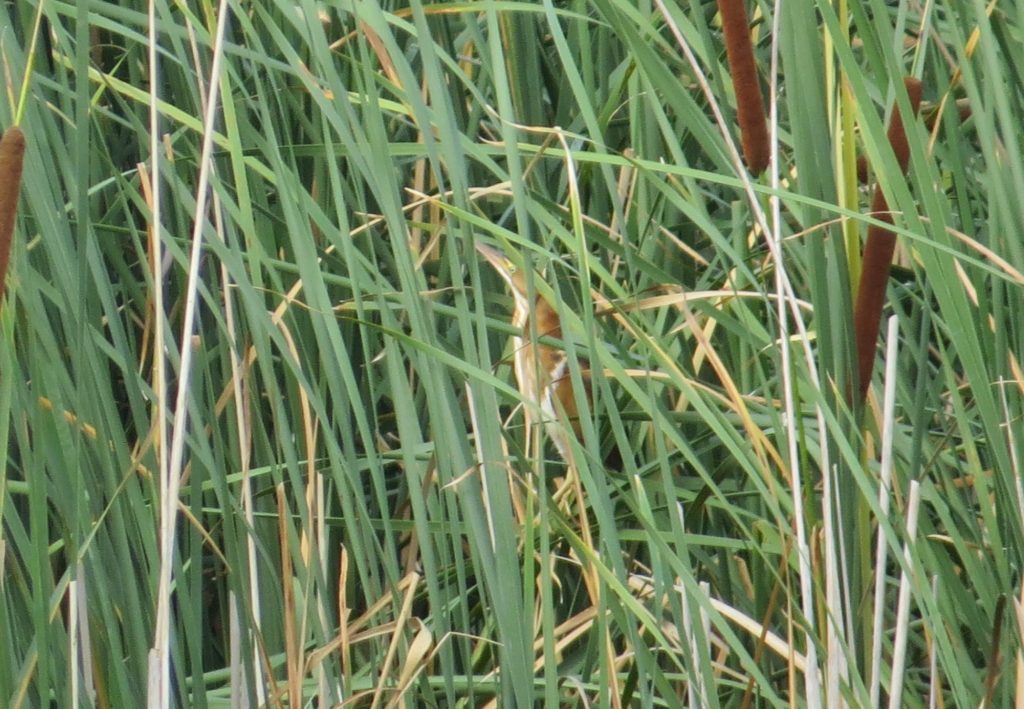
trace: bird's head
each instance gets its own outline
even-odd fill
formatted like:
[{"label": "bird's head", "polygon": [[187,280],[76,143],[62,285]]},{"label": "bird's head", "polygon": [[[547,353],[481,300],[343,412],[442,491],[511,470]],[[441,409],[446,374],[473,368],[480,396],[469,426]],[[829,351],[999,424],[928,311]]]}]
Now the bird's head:
[{"label": "bird's head", "polygon": [[481,243],[476,243],[476,249],[498,273],[508,285],[518,306],[524,308],[528,308],[528,301],[526,275],[523,268],[510,259],[505,253],[500,250]]}]

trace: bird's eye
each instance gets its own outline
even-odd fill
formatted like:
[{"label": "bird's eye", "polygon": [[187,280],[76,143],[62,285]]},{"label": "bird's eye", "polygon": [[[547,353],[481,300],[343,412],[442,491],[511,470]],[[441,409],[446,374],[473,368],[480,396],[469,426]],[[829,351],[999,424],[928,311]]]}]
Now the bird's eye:
[{"label": "bird's eye", "polygon": [[510,261],[506,261],[506,267],[510,275],[515,274],[517,270],[516,265]]}]

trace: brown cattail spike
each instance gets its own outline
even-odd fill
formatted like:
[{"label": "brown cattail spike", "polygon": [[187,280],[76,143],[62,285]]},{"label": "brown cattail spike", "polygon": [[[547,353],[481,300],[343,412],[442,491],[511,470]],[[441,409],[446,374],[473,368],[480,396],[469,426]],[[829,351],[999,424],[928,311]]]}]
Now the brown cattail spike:
[{"label": "brown cattail spike", "polygon": [[[862,262],[861,277],[854,310],[854,335],[857,352],[859,379],[859,401],[863,401],[870,383],[874,365],[875,353],[889,272],[895,248],[896,235],[889,229],[872,224],[868,229]],[[909,147],[900,112],[896,108],[891,117],[888,132],[888,138],[901,171],[905,174],[909,160]],[[880,187],[876,185],[871,208],[872,217],[891,225],[893,221],[884,195]],[[922,85],[918,80],[906,77],[904,81],[912,109],[915,115],[921,103]]]},{"label": "brown cattail spike", "polygon": [[[936,105],[922,102],[920,109],[926,128],[930,131],[934,131],[943,115],[943,103]],[[972,108],[968,99],[962,98],[955,101],[956,110],[962,123],[972,116]],[[866,157],[862,155],[857,158],[856,167],[858,182],[865,185],[868,181],[868,165]]]},{"label": "brown cattail spike", "polygon": [[18,127],[14,126],[7,129],[0,140],[0,297],[3,294],[12,241],[15,216],[21,181],[25,143],[24,134]]},{"label": "brown cattail spike", "polygon": [[737,115],[744,158],[750,172],[755,175],[760,174],[767,167],[770,155],[768,131],[763,99],[756,69],[748,22],[743,0],[718,0],[718,6],[721,17],[728,62],[733,81],[737,104]]}]

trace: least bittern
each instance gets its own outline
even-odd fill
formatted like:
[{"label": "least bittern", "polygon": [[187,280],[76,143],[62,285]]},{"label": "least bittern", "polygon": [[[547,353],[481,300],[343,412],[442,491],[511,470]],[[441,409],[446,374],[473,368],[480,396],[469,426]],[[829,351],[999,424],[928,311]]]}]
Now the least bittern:
[{"label": "least bittern", "polygon": [[[541,341],[542,338],[562,339],[562,328],[558,314],[548,301],[534,293],[532,299],[528,293],[526,273],[499,250],[482,244],[476,244],[477,251],[489,262],[508,285],[514,300],[512,323],[517,332],[513,337],[513,355],[515,375],[520,392],[526,402],[534,404],[541,411],[545,430],[564,460],[571,460],[568,433],[564,423],[568,422],[578,439],[580,431],[576,398],[572,388],[568,357],[565,351]],[[584,385],[589,388],[589,377],[584,376]],[[527,415],[527,423],[533,417]]]}]

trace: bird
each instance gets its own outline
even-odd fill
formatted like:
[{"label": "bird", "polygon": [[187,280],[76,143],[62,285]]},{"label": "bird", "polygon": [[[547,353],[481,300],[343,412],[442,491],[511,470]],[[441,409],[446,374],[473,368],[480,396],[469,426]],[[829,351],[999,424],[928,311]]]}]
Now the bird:
[{"label": "bird", "polygon": [[[475,248],[506,283],[515,301],[511,321],[516,333],[513,337],[513,363],[517,385],[523,400],[534,403],[543,416],[544,430],[565,462],[572,462],[572,455],[567,426],[580,441],[580,426],[577,402],[570,375],[569,358],[566,352],[556,346],[542,342],[542,338],[561,340],[563,335],[560,317],[550,303],[538,294],[528,292],[527,272],[500,250],[478,242]],[[581,360],[579,364],[588,401],[590,398],[590,377],[587,363]],[[528,409],[527,424],[532,419]]]}]

